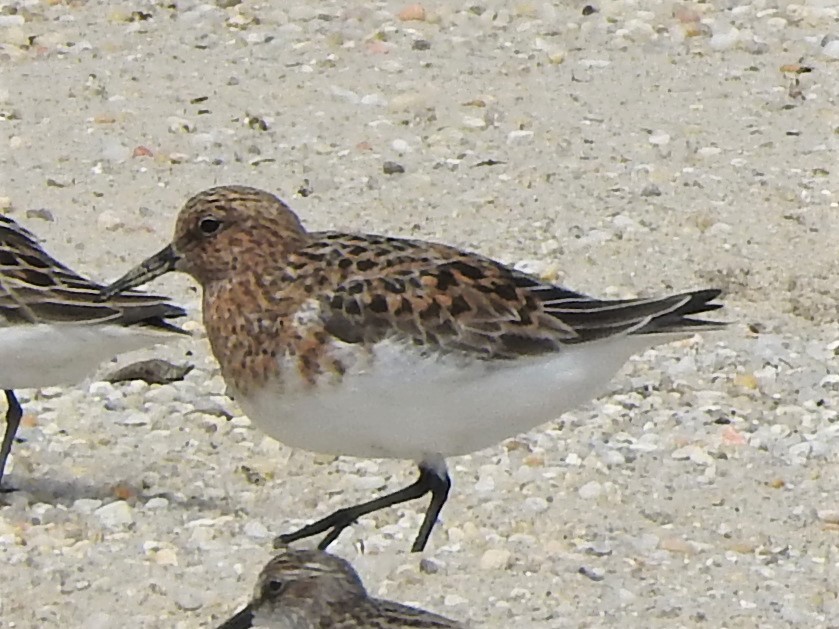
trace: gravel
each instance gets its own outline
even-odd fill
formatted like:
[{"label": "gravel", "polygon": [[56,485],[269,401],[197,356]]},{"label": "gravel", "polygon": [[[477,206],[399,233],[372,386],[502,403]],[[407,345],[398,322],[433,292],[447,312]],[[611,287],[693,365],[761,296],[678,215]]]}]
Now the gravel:
[{"label": "gravel", "polygon": [[[601,4],[487,1],[478,3],[198,2],[76,3],[0,0],[0,208],[42,236],[58,259],[98,278],[113,279],[168,240],[177,209],[190,194],[220,182],[258,185],[284,196],[312,228],[345,228],[435,239],[474,249],[568,286],[611,298],[712,285],[724,288],[729,330],[651,350],[631,360],[601,399],[492,449],[451,460],[454,490],[424,558],[407,553],[425,505],[408,505],[364,517],[333,548],[352,561],[374,594],[414,603],[484,627],[834,626],[839,615],[836,474],[839,463],[839,334],[836,281],[839,11],[831,2],[678,3],[652,0],[612,0]],[[154,285],[189,309],[192,338],[120,359],[85,385],[20,392],[25,414],[8,481],[20,490],[0,497],[0,627],[211,627],[247,600],[259,570],[272,553],[270,538],[335,509],[412,482],[410,463],[326,457],[289,449],[259,434],[229,399],[200,324],[200,297],[188,278],[169,276]],[[148,357],[195,365],[181,383],[100,382],[117,367]]]}]

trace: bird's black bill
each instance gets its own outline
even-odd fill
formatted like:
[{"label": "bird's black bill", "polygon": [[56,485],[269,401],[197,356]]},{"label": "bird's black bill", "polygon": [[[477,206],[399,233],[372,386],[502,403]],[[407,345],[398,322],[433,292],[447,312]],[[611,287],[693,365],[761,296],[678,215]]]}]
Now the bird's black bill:
[{"label": "bird's black bill", "polygon": [[102,289],[99,296],[100,300],[106,300],[117,294],[141,285],[174,269],[180,257],[171,244],[150,257],[117,280]]},{"label": "bird's black bill", "polygon": [[217,629],[249,629],[253,627],[254,615],[250,605],[248,605],[229,619],[217,627]]}]

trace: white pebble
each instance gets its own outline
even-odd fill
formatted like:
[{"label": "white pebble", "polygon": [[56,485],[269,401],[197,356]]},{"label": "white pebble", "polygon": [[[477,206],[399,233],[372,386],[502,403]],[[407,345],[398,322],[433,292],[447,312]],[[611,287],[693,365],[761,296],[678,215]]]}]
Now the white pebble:
[{"label": "white pebble", "polygon": [[444,599],[444,604],[448,607],[463,605],[467,604],[470,601],[462,596],[455,594],[448,594]]},{"label": "white pebble", "polygon": [[651,144],[658,146],[662,146],[668,144],[671,140],[671,136],[667,133],[660,130],[655,131],[649,136],[648,141]]},{"label": "white pebble", "polygon": [[355,477],[352,482],[354,487],[364,490],[378,490],[386,484],[384,477],[380,476],[362,476],[360,477]]},{"label": "white pebble", "polygon": [[386,98],[379,94],[369,94],[361,97],[361,104],[369,106],[385,106],[388,104]]},{"label": "white pebble", "polygon": [[166,566],[166,565],[175,566],[179,565],[177,553],[174,549],[168,548],[164,548],[154,553],[154,560],[156,564]]},{"label": "white pebble", "polygon": [[487,125],[485,120],[483,118],[470,116],[465,116],[462,121],[463,126],[468,128],[481,129],[486,128]]},{"label": "white pebble", "polygon": [[602,494],[602,485],[596,481],[590,481],[582,485],[578,490],[578,495],[584,499],[594,499],[598,497]]},{"label": "white pebble", "polygon": [[709,45],[712,49],[720,51],[727,50],[735,46],[740,36],[740,32],[736,27],[731,27],[730,29],[723,32],[717,32],[713,34],[709,42]]},{"label": "white pebble", "polygon": [[548,510],[549,504],[547,500],[541,497],[532,496],[526,499],[524,503],[524,508],[529,511],[535,513],[542,513]]},{"label": "white pebble", "polygon": [[474,486],[475,490],[482,493],[488,493],[494,491],[496,485],[494,480],[491,476],[487,475],[482,475],[479,479]]},{"label": "white pebble", "polygon": [[412,150],[408,142],[403,139],[395,139],[391,145],[394,150],[401,154],[408,153]]},{"label": "white pebble", "polygon": [[249,521],[244,525],[243,530],[246,536],[256,539],[264,539],[269,537],[270,533],[266,527],[260,521]]},{"label": "white pebble", "polygon": [[505,569],[510,566],[511,554],[507,549],[488,549],[482,556],[479,563],[480,568],[484,570],[500,570]]},{"label": "white pebble", "polygon": [[767,27],[774,31],[782,31],[787,26],[788,22],[787,20],[781,17],[776,17],[768,18],[767,23]]},{"label": "white pebble", "polygon": [[519,144],[527,142],[531,140],[534,135],[534,132],[529,130],[516,130],[509,133],[507,137],[507,144]]},{"label": "white pebble", "polygon": [[791,458],[800,458],[807,459],[810,453],[811,447],[810,442],[803,442],[797,444],[790,447],[789,452]]},{"label": "white pebble", "polygon": [[575,452],[571,452],[566,456],[565,463],[570,466],[579,466],[582,464],[582,460],[580,456]]},{"label": "white pebble", "polygon": [[191,133],[195,131],[195,124],[185,118],[175,117],[171,117],[167,119],[168,125],[168,130],[172,133]]},{"label": "white pebble", "polygon": [[114,393],[116,389],[112,383],[101,381],[97,381],[90,384],[88,388],[88,392],[91,396],[102,397],[106,397]]},{"label": "white pebble", "polygon": [[97,499],[89,499],[83,498],[81,499],[77,499],[73,504],[73,510],[82,514],[88,514],[92,513],[102,505],[102,501]]},{"label": "white pebble", "polygon": [[16,14],[18,15],[0,15],[0,26],[5,28],[15,26],[21,26],[25,23],[25,19],[23,15]]},{"label": "white pebble", "polygon": [[109,210],[102,211],[97,218],[97,226],[102,231],[114,231],[123,227],[124,223],[121,217],[115,213]]},{"label": "white pebble", "polygon": [[132,524],[134,520],[131,506],[125,501],[119,500],[99,508],[93,513],[104,527],[111,529],[118,529]]},{"label": "white pebble", "polygon": [[155,497],[148,500],[145,504],[145,509],[151,510],[160,509],[166,509],[169,505],[169,500],[165,498],[161,497]]},{"label": "white pebble", "polygon": [[829,42],[823,47],[822,51],[824,55],[832,59],[839,59],[839,39],[836,39]]},{"label": "white pebble", "polygon": [[140,413],[133,413],[116,421],[117,425],[130,426],[142,426],[148,424],[148,418],[146,414]]},{"label": "white pebble", "polygon": [[174,597],[176,606],[184,611],[194,611],[200,609],[203,605],[203,601],[197,592],[190,590],[183,590],[176,593]]},{"label": "white pebble", "polygon": [[709,146],[707,147],[702,147],[697,150],[697,154],[702,157],[712,157],[718,155],[722,152],[722,149],[718,147]]},{"label": "white pebble", "polygon": [[825,509],[817,511],[817,517],[822,521],[835,524],[839,524],[839,509]]}]

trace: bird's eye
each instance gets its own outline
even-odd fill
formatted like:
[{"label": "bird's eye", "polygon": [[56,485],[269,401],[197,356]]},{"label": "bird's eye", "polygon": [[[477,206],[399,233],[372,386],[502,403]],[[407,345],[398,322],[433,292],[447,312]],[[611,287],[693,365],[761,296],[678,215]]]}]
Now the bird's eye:
[{"label": "bird's eye", "polygon": [[277,580],[272,580],[267,583],[267,587],[268,591],[274,594],[281,592],[284,586],[284,582]]},{"label": "bird's eye", "polygon": [[219,220],[213,217],[204,217],[199,223],[199,227],[202,232],[206,235],[210,235],[218,231],[222,224]]}]

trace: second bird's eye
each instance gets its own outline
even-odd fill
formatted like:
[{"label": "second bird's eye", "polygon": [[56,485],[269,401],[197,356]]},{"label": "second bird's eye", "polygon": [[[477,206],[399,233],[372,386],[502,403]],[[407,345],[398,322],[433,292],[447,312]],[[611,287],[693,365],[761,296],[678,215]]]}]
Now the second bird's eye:
[{"label": "second bird's eye", "polygon": [[270,592],[276,594],[282,591],[284,587],[284,582],[277,580],[272,580],[267,583],[267,587]]},{"label": "second bird's eye", "polygon": [[212,234],[218,230],[221,226],[221,221],[215,218],[211,217],[207,217],[202,219],[199,223],[199,227],[203,233],[207,235]]}]

